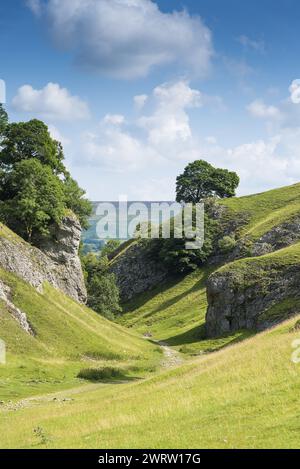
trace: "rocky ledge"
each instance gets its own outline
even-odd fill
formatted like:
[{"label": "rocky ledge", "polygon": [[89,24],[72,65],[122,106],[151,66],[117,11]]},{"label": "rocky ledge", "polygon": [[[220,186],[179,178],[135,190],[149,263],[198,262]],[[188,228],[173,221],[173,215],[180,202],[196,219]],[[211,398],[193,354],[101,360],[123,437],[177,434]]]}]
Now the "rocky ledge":
[{"label": "rocky ledge", "polygon": [[39,249],[30,245],[13,234],[9,235],[2,235],[0,226],[0,266],[4,269],[17,275],[36,288],[41,291],[44,282],[47,281],[56,288],[60,289],[69,296],[77,301],[85,303],[86,299],[86,290],[78,252],[81,234],[81,228],[77,219],[73,216],[68,216],[63,219],[60,227],[56,228],[51,241],[47,241],[47,243],[41,243]]},{"label": "rocky ledge", "polygon": [[119,287],[121,301],[125,302],[131,299],[138,294],[150,290],[165,280],[167,276],[167,271],[162,264],[158,263],[151,259],[142,245],[137,242],[127,248],[125,253],[122,254],[116,258],[111,267],[111,271],[115,274],[118,287]]},{"label": "rocky ledge", "polygon": [[233,264],[231,268],[219,270],[208,279],[207,286],[208,307],[206,317],[206,329],[208,337],[216,337],[228,333],[243,329],[262,330],[272,326],[300,310],[300,293],[299,289],[300,279],[300,264],[293,264],[277,263],[276,265],[271,262],[259,262],[258,258],[248,260],[243,263],[243,268],[239,265],[239,261]]}]

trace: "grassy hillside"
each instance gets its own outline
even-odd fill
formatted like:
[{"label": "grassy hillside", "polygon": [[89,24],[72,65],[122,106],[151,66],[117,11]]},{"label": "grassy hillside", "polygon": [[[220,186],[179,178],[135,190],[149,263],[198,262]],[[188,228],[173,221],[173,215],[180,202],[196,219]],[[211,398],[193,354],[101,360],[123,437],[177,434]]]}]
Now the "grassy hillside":
[{"label": "grassy hillside", "polygon": [[[235,334],[215,340],[204,340],[205,331],[204,327],[207,304],[205,282],[207,278],[217,267],[207,266],[183,278],[171,280],[167,283],[158,287],[152,291],[141,295],[124,306],[125,315],[119,320],[121,324],[135,329],[141,333],[150,332],[155,339],[162,340],[181,351],[188,354],[196,354],[217,349],[234,341],[247,337],[249,332],[241,331]],[[250,236],[255,239],[261,236],[272,228],[300,214],[300,184],[293,185],[245,197],[233,198],[219,201],[229,209],[227,215],[228,219],[237,219],[241,218],[246,221],[241,231],[240,236]],[[291,261],[298,262],[299,245],[271,255],[270,259],[281,259],[280,262]],[[237,261],[232,264],[230,268],[240,271],[242,265],[246,269],[258,262],[268,262],[268,255],[262,258]]]},{"label": "grassy hillside", "polygon": [[247,215],[248,221],[242,231],[242,235],[251,235],[254,239],[259,237],[275,226],[291,219],[296,215],[300,213],[300,183],[272,190],[262,193],[243,197],[227,199],[220,202],[230,210],[233,218],[243,215]]},{"label": "grassy hillside", "polygon": [[129,448],[141,447],[162,448],[299,448],[299,415],[300,365],[291,361],[293,340],[299,339],[299,331],[295,330],[296,318],[272,330],[215,353],[195,359],[189,363],[141,382],[112,385],[96,385],[92,387],[21,402],[17,410],[3,408],[0,412],[1,447],[36,448],[42,447],[57,448]]},{"label": "grassy hillside", "polygon": [[213,272],[213,268],[207,268],[198,270],[183,278],[173,279],[151,291],[140,295],[135,299],[125,305],[123,316],[119,319],[120,323],[129,328],[133,328],[141,334],[150,333],[154,339],[165,342],[179,351],[188,355],[196,355],[218,349],[232,342],[249,336],[249,332],[243,331],[217,339],[205,340],[205,317],[207,305],[205,283],[208,276]]},{"label": "grassy hillside", "polygon": [[[46,284],[42,295],[12,274],[0,271],[0,278],[12,289],[12,302],[26,313],[36,337],[27,336],[0,302],[0,337],[6,341],[8,350],[7,365],[0,368],[0,447],[99,448],[151,447],[228,448],[299,448],[298,398],[300,383],[299,366],[291,361],[293,341],[300,336],[300,315],[267,332],[257,335],[243,331],[212,340],[205,339],[206,281],[220,266],[208,266],[183,277],[173,278],[149,292],[140,295],[125,305],[125,312],[117,324],[112,324],[87,308],[76,303]],[[229,209],[228,216],[247,219],[241,234],[257,238],[273,227],[292,218],[300,212],[300,184],[260,194],[222,201]],[[300,242],[289,247],[261,257],[243,259],[223,266],[220,270],[232,270],[238,280],[260,281],[266,266],[275,270],[285,265],[300,264]],[[154,341],[164,341],[188,360],[168,371],[161,371],[162,351]],[[292,307],[294,313],[299,311],[300,303],[296,298],[283,301],[267,313],[284,318]],[[118,255],[126,255],[126,244],[119,250]],[[141,338],[144,333],[152,336],[147,340]],[[103,368],[112,370],[105,375]]]},{"label": "grassy hillside", "polygon": [[0,367],[0,400],[14,399],[55,389],[78,385],[82,382],[76,377],[80,371],[110,366],[118,370],[118,375],[128,378],[141,375],[148,371],[154,370],[162,355],[157,347],[139,338],[136,334],[106,320],[89,309],[75,302],[49,285],[45,285],[43,294],[38,293],[35,289],[15,276],[0,270],[0,279],[12,289],[12,302],[25,313],[35,333],[33,337],[24,332],[6,309],[4,302],[0,303],[0,338],[6,342],[7,350],[7,365]]},{"label": "grassy hillside", "polygon": [[[231,277],[231,287],[241,292],[253,287],[259,285],[266,297],[267,292],[271,292],[273,297],[275,296],[274,285],[271,279],[272,275],[279,279],[282,271],[289,267],[293,267],[297,268],[300,262],[300,242],[288,247],[260,257],[241,259],[226,265],[217,270],[216,274],[229,274]],[[300,298],[297,283],[293,293],[280,301],[278,301],[265,311],[259,317],[260,321],[268,320],[276,322],[286,319],[294,313],[299,311],[300,305]],[[282,288],[286,291],[287,285],[282,284]],[[296,271],[292,276],[296,279]]]}]

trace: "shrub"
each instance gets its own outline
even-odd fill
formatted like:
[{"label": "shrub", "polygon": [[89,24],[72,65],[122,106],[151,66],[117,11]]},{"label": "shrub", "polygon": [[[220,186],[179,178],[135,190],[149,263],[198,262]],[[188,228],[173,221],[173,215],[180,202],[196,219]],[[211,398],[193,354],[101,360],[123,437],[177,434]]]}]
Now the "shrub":
[{"label": "shrub", "polygon": [[103,367],[101,368],[93,368],[83,369],[79,372],[77,377],[83,379],[93,381],[105,381],[115,379],[124,379],[125,377],[124,372],[121,370],[117,368],[109,367]]},{"label": "shrub", "polygon": [[233,237],[229,236],[224,236],[223,238],[219,240],[218,245],[219,248],[222,253],[227,253],[231,251],[235,248],[237,243],[235,239]]}]

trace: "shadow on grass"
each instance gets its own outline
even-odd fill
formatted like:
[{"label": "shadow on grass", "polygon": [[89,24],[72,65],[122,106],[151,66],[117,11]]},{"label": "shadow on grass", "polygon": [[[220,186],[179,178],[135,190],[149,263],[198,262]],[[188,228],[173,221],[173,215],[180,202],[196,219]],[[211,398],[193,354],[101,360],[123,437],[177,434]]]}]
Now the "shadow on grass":
[{"label": "shadow on grass", "polygon": [[93,382],[100,382],[113,383],[118,384],[124,382],[137,380],[138,378],[126,375],[125,371],[120,369],[111,367],[102,367],[100,368],[87,368],[83,369],[78,373],[77,378],[84,379]]},{"label": "shadow on grass", "polygon": [[171,346],[178,346],[188,344],[190,344],[198,341],[205,340],[205,324],[201,324],[203,325],[198,325],[195,327],[185,332],[169,338],[164,339],[164,342]]},{"label": "shadow on grass", "polygon": [[122,304],[123,310],[123,314],[130,313],[135,310],[139,309],[142,307],[155,296],[158,294],[163,294],[170,289],[174,287],[184,279],[183,275],[178,276],[173,276],[161,284],[145,292],[138,294],[132,299]]},{"label": "shadow on grass", "polygon": [[[156,295],[160,294],[161,295],[165,294],[169,290],[175,287],[182,282],[185,278],[190,276],[190,274],[185,274],[187,275],[174,276],[170,279],[161,285],[156,287],[153,289],[136,296],[133,300],[131,300],[123,305],[123,315],[125,315],[141,308],[150,300]],[[143,315],[144,318],[146,318],[171,307],[183,299],[191,293],[199,291],[204,288],[208,277],[216,269],[215,265],[214,267],[207,267],[203,269],[203,275],[189,290],[185,290],[162,303],[148,313]]]},{"label": "shadow on grass", "polygon": [[199,352],[211,353],[220,350],[225,347],[235,344],[249,338],[255,334],[255,331],[247,330],[241,330],[225,334],[219,337],[209,338],[206,335],[205,324],[202,324],[191,329],[181,334],[168,338],[164,339],[164,342],[171,346],[181,346],[180,352],[196,355],[197,350],[191,349],[187,346],[192,345],[199,347]]}]

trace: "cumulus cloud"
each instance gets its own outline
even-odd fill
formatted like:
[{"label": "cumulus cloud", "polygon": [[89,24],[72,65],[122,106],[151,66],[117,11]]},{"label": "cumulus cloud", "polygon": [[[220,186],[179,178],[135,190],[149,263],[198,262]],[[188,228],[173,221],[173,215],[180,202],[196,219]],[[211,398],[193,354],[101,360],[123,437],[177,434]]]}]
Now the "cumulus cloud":
[{"label": "cumulus cloud", "polygon": [[153,164],[162,157],[152,148],[139,139],[117,127],[113,127],[101,129],[95,134],[89,133],[84,136],[82,146],[82,151],[85,156],[84,164],[88,164],[92,166],[101,166],[118,172],[133,171],[143,168],[150,164]]},{"label": "cumulus cloud", "polygon": [[189,116],[185,109],[202,106],[202,95],[199,90],[192,89],[186,81],[181,81],[174,83],[166,83],[155,88],[153,92],[153,96],[156,105],[155,110],[150,116],[142,116],[139,120],[139,126],[147,130],[148,134],[148,141],[153,145],[167,144],[188,140],[191,136],[191,130],[189,120]]},{"label": "cumulus cloud", "polygon": [[125,122],[125,118],[123,115],[115,114],[108,114],[104,117],[103,122],[106,124],[117,125],[121,125]]},{"label": "cumulus cloud", "polygon": [[245,35],[242,35],[237,38],[237,39],[239,43],[247,49],[252,49],[258,52],[263,53],[265,52],[265,45],[264,41],[260,40],[256,40],[252,39]]},{"label": "cumulus cloud", "polygon": [[294,79],[289,88],[290,94],[290,98],[293,104],[299,104],[300,102],[300,79]]},{"label": "cumulus cloud", "polygon": [[[241,193],[245,194],[295,182],[300,179],[300,120],[291,128],[285,119],[274,119],[274,129],[270,135],[261,139],[230,146],[223,145],[214,136],[202,137],[194,134],[190,122],[190,111],[194,108],[209,106],[210,100],[200,91],[192,88],[187,81],[180,80],[176,82],[160,84],[148,96],[147,101],[134,122],[126,115],[126,126],[112,125],[111,118],[104,118],[98,128],[82,137],[82,144],[78,163],[107,170],[119,174],[119,183],[123,184],[122,172],[128,179],[128,192],[134,197],[144,196],[151,199],[151,189],[154,197],[162,197],[166,194],[170,195],[174,187],[176,177],[187,163],[202,158],[219,167],[224,167],[238,172],[241,178]],[[278,114],[265,105],[259,108],[258,116],[269,119]],[[154,183],[157,174],[160,174],[160,182]],[[278,106],[280,112],[284,109]],[[165,183],[167,177],[169,182]]]},{"label": "cumulus cloud", "polygon": [[[146,76],[153,67],[169,64],[179,64],[181,68],[200,76],[204,75],[208,72],[213,52],[211,33],[199,16],[191,16],[186,10],[169,13],[162,12],[154,1],[150,0],[49,0],[43,4],[42,15],[49,25],[53,36],[59,46],[63,44],[65,48],[74,52],[76,62],[83,67],[112,77],[129,79],[142,77]],[[36,6],[37,2],[32,2],[32,11],[39,10]]]},{"label": "cumulus cloud", "polygon": [[[142,95],[146,98],[151,112],[147,114],[147,109],[140,109],[144,113],[138,116],[137,120],[122,128],[126,118],[122,115],[107,114],[102,120],[101,124],[96,130],[83,134],[83,147],[81,154],[85,154],[85,162],[91,165],[108,167],[120,171],[129,169],[134,170],[160,164],[168,164],[172,159],[179,160],[185,160],[187,152],[193,152],[192,143],[192,134],[189,122],[188,109],[202,105],[202,95],[199,90],[192,89],[185,80],[172,83],[166,83],[156,87],[150,95]],[[142,99],[144,105],[146,99]]]},{"label": "cumulus cloud", "polygon": [[26,3],[26,4],[36,16],[39,16],[41,13],[42,5],[40,1],[41,0],[27,0]]},{"label": "cumulus cloud", "polygon": [[141,94],[143,95],[136,95],[134,98],[134,103],[135,107],[137,110],[141,110],[144,106],[146,103],[148,99],[148,96],[145,94]]},{"label": "cumulus cloud", "polygon": [[89,117],[89,110],[88,105],[77,96],[72,96],[66,88],[61,88],[59,84],[49,83],[43,88],[38,90],[29,85],[25,85],[19,88],[17,93],[13,100],[13,105],[16,110],[22,112],[26,112],[48,119],[59,119],[66,120],[85,119]]},{"label": "cumulus cloud", "polygon": [[[210,101],[210,97],[191,87],[188,81],[180,80],[176,82],[168,82],[155,87],[149,95],[141,95],[143,106],[139,110],[139,116],[133,121],[121,115],[108,114],[102,120],[100,125],[91,132],[85,133],[82,137],[82,144],[78,158],[77,163],[82,164],[82,155],[84,155],[84,165],[97,166],[116,172],[143,171],[164,171],[170,171],[170,166],[174,167],[174,175],[187,162],[201,157],[201,151],[198,144],[192,134],[189,111],[194,108],[205,106],[214,106],[215,101]],[[137,103],[135,98],[133,104]],[[126,126],[121,125],[126,122]]]},{"label": "cumulus cloud", "polygon": [[257,99],[251,103],[247,106],[247,110],[255,117],[267,119],[277,119],[281,117],[281,113],[279,109],[273,105],[269,105],[269,106],[264,103],[264,101]]},{"label": "cumulus cloud", "polygon": [[69,139],[63,135],[57,127],[51,124],[49,125],[48,126],[49,132],[52,138],[62,143],[63,146],[66,146],[70,144],[71,143]]}]

